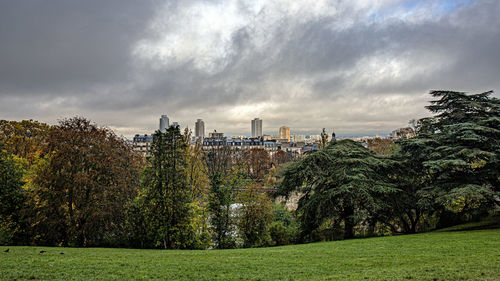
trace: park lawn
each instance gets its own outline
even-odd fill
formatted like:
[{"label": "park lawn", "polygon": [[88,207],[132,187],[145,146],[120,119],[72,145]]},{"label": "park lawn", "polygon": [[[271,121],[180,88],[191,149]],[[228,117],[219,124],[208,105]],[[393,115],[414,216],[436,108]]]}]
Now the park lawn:
[{"label": "park lawn", "polygon": [[[152,250],[96,248],[10,247],[0,247],[0,280],[27,279],[51,279],[64,280],[71,279],[88,280],[92,279],[105,280],[148,280],[155,279],[170,280],[174,279],[197,280],[375,280],[500,280],[500,229],[441,232],[339,241],[267,248],[224,250]],[[8,253],[4,252],[7,248],[11,249]],[[48,252],[40,254],[41,249]],[[59,254],[62,250],[65,254]]]}]

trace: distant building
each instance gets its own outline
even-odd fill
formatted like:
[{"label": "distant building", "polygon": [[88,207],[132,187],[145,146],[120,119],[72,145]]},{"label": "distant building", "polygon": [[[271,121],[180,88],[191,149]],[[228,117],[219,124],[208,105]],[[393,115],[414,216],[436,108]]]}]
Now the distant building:
[{"label": "distant building", "polygon": [[[269,154],[271,156],[278,151],[278,146],[276,141],[266,141],[262,138],[229,138],[224,137],[222,133],[210,133],[210,137],[203,139],[203,148],[205,151],[209,151],[212,149],[219,149],[224,147],[228,147],[234,155],[237,155],[244,152],[254,148],[260,148],[266,150]],[[222,134],[222,135],[214,135],[216,134]]]},{"label": "distant building", "polygon": [[414,129],[410,127],[405,127],[407,128],[400,128],[393,131],[391,133],[389,137],[389,138],[393,140],[402,139],[406,139],[414,137],[416,134],[415,130]]},{"label": "distant building", "polygon": [[305,142],[306,140],[306,139],[305,135],[291,135],[291,140],[289,141],[297,143],[300,142]]},{"label": "distant building", "polygon": [[195,138],[198,139],[202,140],[205,136],[205,132],[204,121],[201,119],[197,119],[197,120],[195,123]]},{"label": "distant building", "polygon": [[224,133],[217,132],[215,129],[214,132],[210,133],[209,134],[209,138],[218,139],[224,139]]},{"label": "distant building", "polygon": [[280,139],[288,139],[286,140],[290,141],[290,128],[286,126],[281,126],[283,127],[280,127],[279,131]]},{"label": "distant building", "polygon": [[179,127],[177,126],[181,127],[180,126],[178,122],[173,122],[172,125],[174,127]]},{"label": "distant building", "polygon": [[159,130],[163,133],[165,133],[167,128],[169,127],[169,117],[168,119],[167,115],[162,115],[160,119],[159,120]]},{"label": "distant building", "polygon": [[258,118],[255,118],[255,119],[251,121],[251,132],[252,137],[261,137],[263,136],[262,129],[262,119]]},{"label": "distant building", "polygon": [[143,157],[147,157],[151,155],[151,145],[153,140],[153,136],[151,135],[146,135],[148,134],[142,135],[136,134],[133,139],[132,144],[132,150],[137,153],[143,156]]}]

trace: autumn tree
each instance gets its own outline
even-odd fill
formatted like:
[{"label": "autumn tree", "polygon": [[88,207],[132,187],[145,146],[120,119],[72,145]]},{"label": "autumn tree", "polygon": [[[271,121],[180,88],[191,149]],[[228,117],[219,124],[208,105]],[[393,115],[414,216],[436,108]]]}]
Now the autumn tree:
[{"label": "autumn tree", "polygon": [[374,138],[371,138],[367,140],[367,148],[371,150],[380,155],[387,155],[391,154],[394,150],[395,146],[394,142],[392,140],[378,137]]},{"label": "autumn tree", "polygon": [[282,150],[278,150],[273,156],[273,160],[276,165],[276,166],[280,167],[283,164],[290,161],[290,159],[289,154]]},{"label": "autumn tree", "polygon": [[[187,166],[186,171],[188,184],[192,192],[192,196],[194,201],[203,202],[207,202],[207,197],[209,185],[208,169],[207,164],[205,161],[205,156],[200,143],[196,142],[198,143],[187,145],[186,148],[186,162]],[[191,133],[186,129],[184,133],[184,139],[187,144],[191,138]]]},{"label": "autumn tree", "polygon": [[203,249],[210,246],[209,219],[209,211],[208,207],[209,195],[209,185],[210,181],[208,175],[208,169],[204,157],[205,156],[200,142],[196,142],[195,144],[190,144],[191,132],[186,128],[184,132],[184,141],[188,144],[186,150],[186,174],[189,188],[191,191],[192,202],[190,206],[191,213],[190,216],[190,226],[194,232],[192,248]]},{"label": "autumn tree", "polygon": [[81,117],[61,120],[58,125],[50,129],[47,139],[47,145],[44,151],[44,156],[37,165],[30,191],[36,213],[34,224],[37,236],[36,240],[42,244],[57,245],[91,246],[115,244],[121,237],[124,221],[124,207],[127,202],[136,196],[138,185],[138,171],[134,155],[125,141],[106,128],[102,128]]},{"label": "autumn tree", "polygon": [[46,124],[31,120],[15,121],[0,120],[0,143],[4,143],[4,149],[11,154],[28,160],[29,163],[34,163],[37,153],[40,152],[45,144],[45,140],[48,134],[50,127]]},{"label": "autumn tree", "polygon": [[269,154],[267,151],[261,148],[252,148],[246,152],[244,157],[247,169],[247,173],[253,179],[257,181],[262,181],[264,178],[264,176],[268,171],[270,167],[271,161]]}]

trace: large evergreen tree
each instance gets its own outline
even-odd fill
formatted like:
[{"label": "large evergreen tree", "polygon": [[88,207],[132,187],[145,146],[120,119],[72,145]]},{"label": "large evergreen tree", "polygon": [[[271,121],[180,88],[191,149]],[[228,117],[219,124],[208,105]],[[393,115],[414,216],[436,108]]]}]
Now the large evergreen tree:
[{"label": "large evergreen tree", "polygon": [[306,236],[321,226],[326,220],[331,219],[344,224],[344,238],[354,238],[354,227],[360,222],[361,217],[370,222],[370,217],[377,212],[378,205],[377,201],[378,195],[395,192],[395,189],[391,188],[389,177],[387,176],[388,160],[363,147],[362,145],[350,140],[344,140],[336,142],[331,142],[325,149],[312,153],[303,159],[288,166],[284,169],[282,182],[278,186],[277,195],[288,196],[293,192],[297,191],[303,194],[299,201],[297,210],[303,231]]},{"label": "large evergreen tree", "polygon": [[180,131],[178,127],[170,126],[165,133],[158,131],[153,135],[153,142],[151,147],[152,155],[149,166],[145,170],[144,180],[143,184],[145,188],[144,206],[147,210],[148,226],[150,234],[156,247],[161,247],[166,249],[179,248],[189,248],[193,247],[193,231],[189,224],[191,215],[190,203],[192,202],[192,191],[188,182],[186,169],[187,165],[186,158],[187,143]]},{"label": "large evergreen tree", "polygon": [[463,92],[443,91],[432,91],[431,95],[436,98],[427,108],[436,115],[432,117],[420,119],[418,125],[418,136],[402,143],[404,151],[414,156],[417,151],[429,179],[427,185],[423,191],[424,197],[434,201],[440,207],[464,216],[489,209],[495,200],[495,193],[499,193],[500,181],[500,100],[491,96],[492,92],[469,95]]}]

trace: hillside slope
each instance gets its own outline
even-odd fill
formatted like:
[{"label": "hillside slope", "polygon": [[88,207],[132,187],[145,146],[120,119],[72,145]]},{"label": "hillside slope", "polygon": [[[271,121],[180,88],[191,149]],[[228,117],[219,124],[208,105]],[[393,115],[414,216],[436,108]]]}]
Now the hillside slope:
[{"label": "hillside slope", "polygon": [[[349,240],[269,248],[226,250],[187,251],[173,250],[155,250],[86,248],[0,247],[0,279],[98,279],[102,280],[117,279],[127,280],[134,279],[145,279],[226,280],[230,279],[261,280],[417,280],[500,280],[500,229],[469,231],[439,232],[411,235]],[[4,252],[7,248],[11,249],[8,253]],[[41,249],[48,252],[40,254]]]}]

